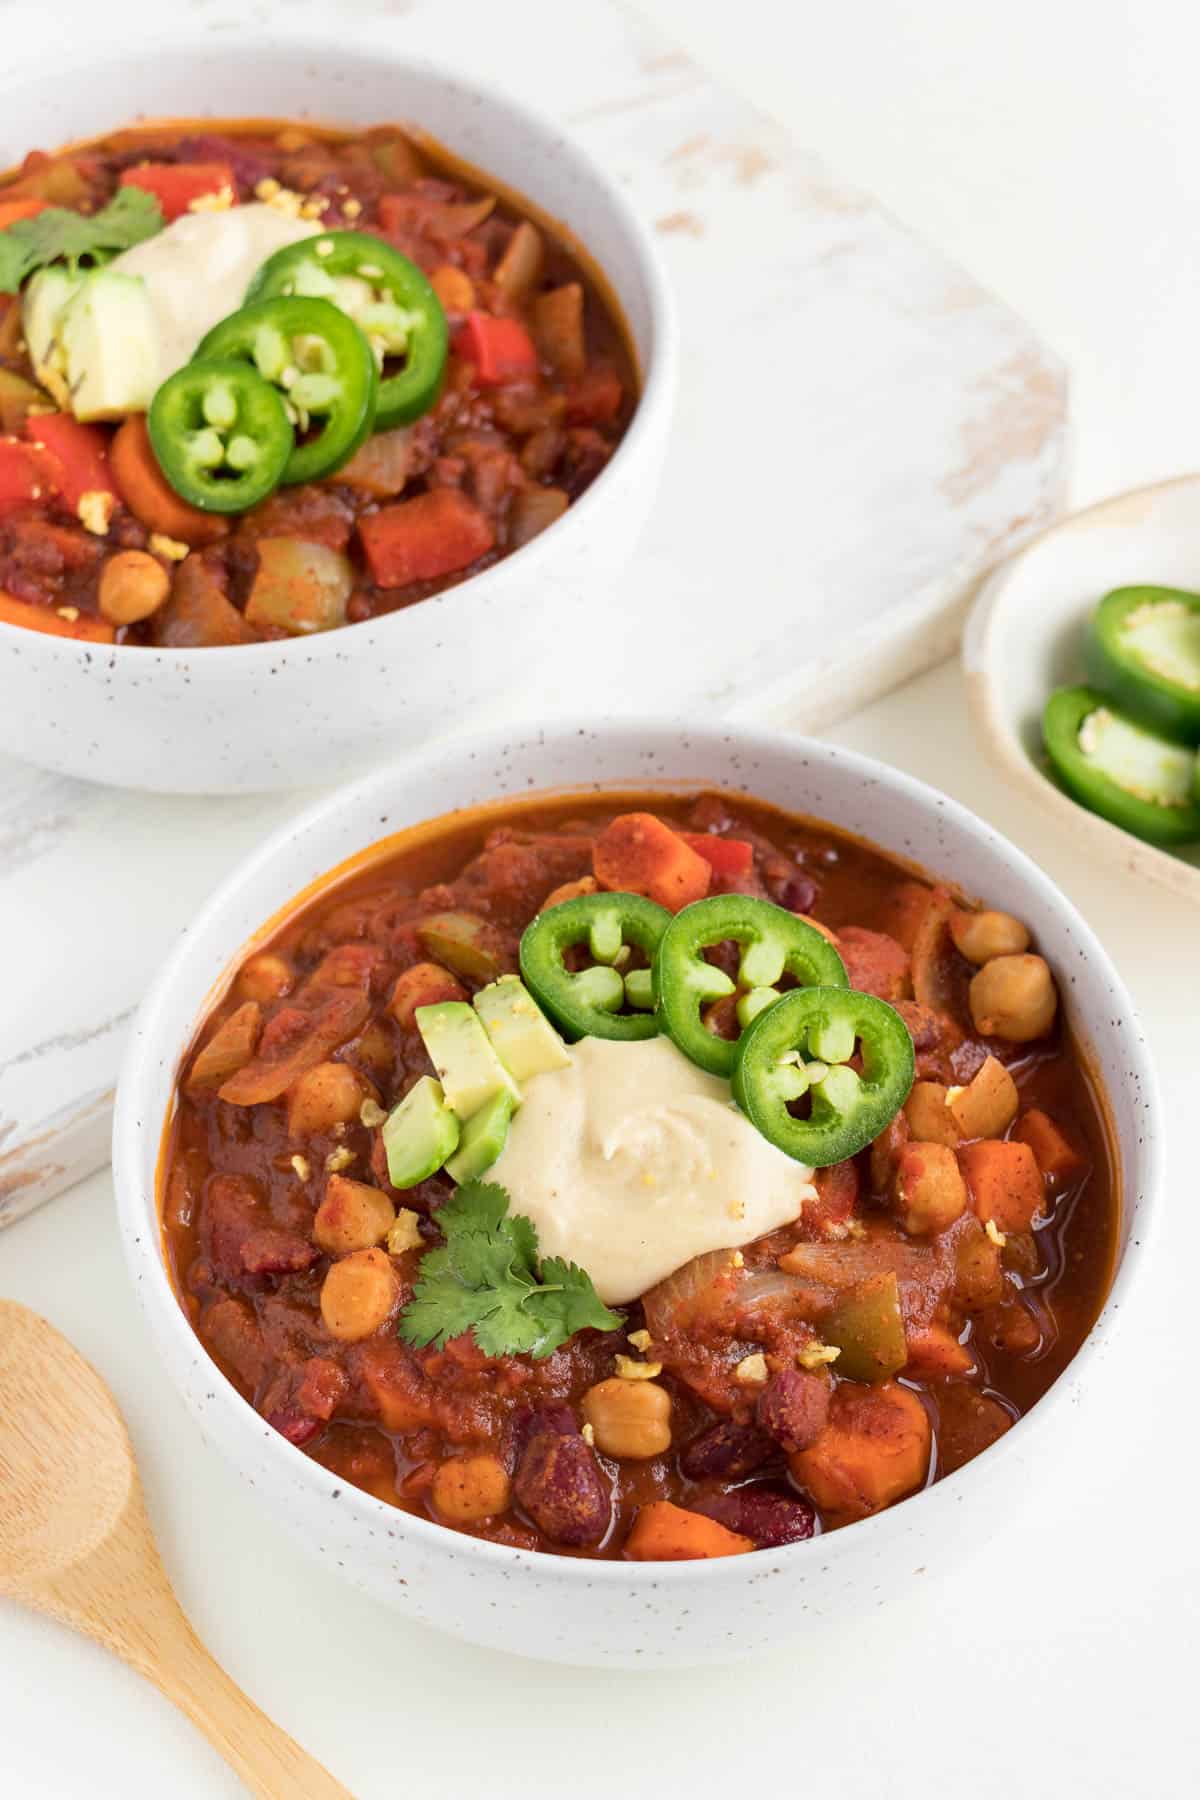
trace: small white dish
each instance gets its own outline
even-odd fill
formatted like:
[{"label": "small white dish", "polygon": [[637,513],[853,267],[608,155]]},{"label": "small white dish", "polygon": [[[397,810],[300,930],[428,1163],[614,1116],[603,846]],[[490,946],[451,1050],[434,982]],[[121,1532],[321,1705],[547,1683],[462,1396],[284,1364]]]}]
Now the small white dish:
[{"label": "small white dish", "polygon": [[44,75],[0,74],[0,164],[18,161],[32,147],[94,136],[141,118],[296,117],[353,127],[389,122],[413,124],[572,231],[596,261],[617,295],[637,351],[644,383],[637,410],[608,467],[561,519],[529,545],[441,595],[368,622],[301,639],[196,650],[89,645],[0,623],[0,749],[54,771],[112,785],[163,792],[230,793],[325,783],[363,767],[385,744],[390,755],[444,733],[457,722],[486,723],[517,693],[547,692],[577,679],[590,606],[603,605],[650,512],[667,443],[676,381],[677,327],[656,248],[619,188],[556,126],[509,98],[399,53],[360,49],[249,26],[224,40],[198,25],[149,58],[55,59]]},{"label": "small white dish", "polygon": [[962,646],[971,708],[989,754],[1005,774],[1057,820],[1063,832],[1108,867],[1121,866],[1179,894],[1200,901],[1200,845],[1173,853],[1145,843],[1080,806],[1059,789],[1046,771],[1041,742],[1041,714],[1054,688],[1084,681],[1083,648],[1087,620],[1105,593],[1123,585],[1155,584],[1200,591],[1200,474],[1114,496],[1050,528],[997,570],[984,585],[970,614]]},{"label": "small white dish", "polygon": [[[157,978],[134,1021],[117,1097],[112,1158],[125,1254],[156,1353],[205,1437],[219,1448],[272,1515],[353,1584],[407,1616],[492,1648],[583,1666],[685,1667],[755,1655],[800,1636],[812,1641],[825,1619],[866,1612],[905,1593],[913,1572],[985,1540],[1040,1486],[1048,1459],[1058,1459],[1081,1389],[1103,1385],[1104,1360],[1122,1307],[1144,1264],[1149,1228],[1161,1201],[1164,1134],[1154,1072],[1132,1002],[1103,947],[1070,903],[1026,856],[967,810],[899,771],[821,742],[730,726],[687,729],[663,720],[550,726],[443,743],[331,795],[261,846],[204,906]],[[255,1412],[216,1368],[182,1310],[165,1268],[156,1192],[161,1139],[182,1055],[206,1006],[264,924],[346,860],[383,837],[458,808],[544,790],[682,790],[724,786],[839,825],[1025,919],[1054,970],[1077,1039],[1108,1096],[1123,1201],[1115,1282],[1099,1320],[1067,1371],[1013,1430],[960,1471],[872,1519],[782,1550],[704,1562],[637,1564],[522,1551],[461,1534],[387,1506],[293,1448]]]}]

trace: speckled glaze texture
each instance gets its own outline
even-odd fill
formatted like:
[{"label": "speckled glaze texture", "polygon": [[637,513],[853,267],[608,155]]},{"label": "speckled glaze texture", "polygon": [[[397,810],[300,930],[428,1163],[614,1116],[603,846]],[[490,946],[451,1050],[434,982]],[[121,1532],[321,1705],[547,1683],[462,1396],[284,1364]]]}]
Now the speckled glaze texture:
[{"label": "speckled glaze texture", "polygon": [[621,193],[565,135],[513,101],[396,55],[264,40],[240,32],[235,46],[203,38],[139,59],[58,66],[42,78],[0,77],[4,143],[10,159],[50,136],[61,141],[91,135],[141,116],[305,116],[350,126],[414,120],[453,150],[570,225],[604,269],[622,304],[642,365],[645,387],[633,421],[610,465],[560,521],[521,551],[443,595],[374,621],[306,639],[194,651],[89,646],[0,623],[0,748],[51,770],[113,785],[166,792],[229,793],[324,783],[359,767],[385,740],[392,752],[423,743],[454,719],[487,720],[518,683],[526,693],[564,677],[577,640],[571,621],[626,563],[651,507],[666,445],[675,387],[676,331],[657,252]]},{"label": "speckled glaze texture", "polygon": [[989,752],[1005,775],[1054,816],[1061,830],[1106,868],[1116,866],[1200,902],[1200,845],[1176,853],[1148,844],[1082,808],[1057,786],[1047,773],[1041,740],[1041,712],[1053,688],[1084,681],[1083,647],[1088,618],[1103,595],[1118,586],[1151,584],[1200,589],[1200,476],[1194,475],[1110,498],[1055,525],[996,571],[980,591],[967,624],[963,653],[972,709]]},{"label": "speckled glaze texture", "polygon": [[[689,731],[661,722],[595,723],[471,739],[404,761],[319,804],[263,847],[216,893],[176,949],[138,1014],[122,1075],[114,1131],[114,1167],[126,1256],[154,1345],[200,1428],[279,1519],[348,1580],[405,1614],[477,1643],[548,1659],[597,1666],[686,1666],[727,1661],[794,1638],[819,1639],[823,1620],[903,1600],[909,1582],[982,1535],[1003,1530],[1004,1520],[1034,1487],[1045,1457],[1064,1454],[1073,1405],[1085,1390],[1103,1402],[1103,1367],[1129,1286],[1138,1276],[1162,1177],[1156,1083],[1132,1003],[1104,951],[1079,915],[1031,861],[969,812],[913,778],[814,740],[720,728]],[[655,786],[681,789],[723,786],[835,824],[952,879],[1027,920],[1058,975],[1068,1013],[1110,1097],[1124,1197],[1119,1269],[1104,1314],[1067,1374],[1012,1432],[959,1473],[872,1520],[791,1548],[707,1563],[607,1564],[508,1549],[450,1532],[346,1486],[275,1434],[220,1375],[195,1337],[170,1287],[161,1255],[154,1189],[158,1151],[179,1058],[211,991],[261,924],[310,882],[381,837],[455,808],[539,789]]]}]

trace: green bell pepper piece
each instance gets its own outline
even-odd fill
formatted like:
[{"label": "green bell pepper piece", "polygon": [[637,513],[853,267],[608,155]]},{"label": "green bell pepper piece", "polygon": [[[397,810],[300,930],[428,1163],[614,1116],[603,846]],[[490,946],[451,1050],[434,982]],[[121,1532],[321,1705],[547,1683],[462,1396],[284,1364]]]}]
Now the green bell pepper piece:
[{"label": "green bell pepper piece", "polygon": [[[740,1023],[747,1025],[747,1016],[760,1014],[778,998],[777,987],[785,972],[800,984],[827,987],[849,987],[848,975],[837,951],[822,934],[794,914],[770,902],[733,893],[700,900],[682,909],[671,921],[654,960],[654,995],[663,1027],[684,1055],[706,1071],[730,1079],[736,1062],[739,1043],[716,1036],[702,1023],[701,1008],[710,1001],[735,993],[740,985],[754,999],[738,1009]],[[742,948],[738,983],[704,959],[703,951],[731,939]]]},{"label": "green bell pepper piece", "polygon": [[875,1383],[888,1379],[903,1367],[908,1358],[898,1282],[893,1270],[866,1279],[838,1300],[820,1323],[823,1340],[841,1350],[835,1367],[839,1375],[860,1382]]}]

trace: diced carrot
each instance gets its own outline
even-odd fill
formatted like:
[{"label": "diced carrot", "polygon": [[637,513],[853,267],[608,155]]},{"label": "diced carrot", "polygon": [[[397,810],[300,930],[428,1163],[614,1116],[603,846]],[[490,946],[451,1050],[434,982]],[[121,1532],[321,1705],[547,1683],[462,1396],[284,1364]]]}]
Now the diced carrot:
[{"label": "diced carrot", "polygon": [[50,202],[34,197],[0,200],[0,230],[4,230],[18,221],[33,217],[45,210]]},{"label": "diced carrot", "polygon": [[974,1358],[969,1347],[961,1343],[946,1326],[932,1324],[906,1332],[908,1358],[904,1370],[905,1374],[917,1379],[939,1379],[965,1376],[974,1368]]},{"label": "diced carrot", "polygon": [[195,200],[228,192],[233,202],[237,201],[237,184],[232,170],[226,163],[179,163],[145,162],[120,173],[119,186],[134,186],[150,193],[159,202],[165,221],[169,223],[188,212]]},{"label": "diced carrot", "polygon": [[502,385],[511,382],[534,379],[538,372],[538,358],[536,348],[527,330],[516,318],[496,316],[476,310],[469,313],[453,340],[453,349],[456,355],[474,365],[476,382],[482,386]]},{"label": "diced carrot", "polygon": [[632,813],[615,818],[598,837],[593,852],[593,871],[602,888],[646,896],[674,912],[708,894],[713,868],[682,836],[654,815],[647,813]]},{"label": "diced carrot", "polygon": [[114,641],[114,626],[107,621],[81,611],[75,619],[68,619],[50,606],[22,601],[0,592],[0,622],[18,626],[51,635],[55,635],[93,643],[110,644]]},{"label": "diced carrot", "polygon": [[749,842],[708,833],[683,832],[678,834],[695,852],[706,860],[718,875],[739,877],[749,873],[753,866],[754,848]]},{"label": "diced carrot", "polygon": [[1001,1233],[1028,1231],[1043,1204],[1044,1188],[1042,1175],[1032,1148],[1023,1141],[983,1140],[963,1147],[958,1152],[959,1162],[969,1190],[973,1209],[984,1225],[990,1218]]},{"label": "diced carrot", "polygon": [[469,566],[495,545],[495,531],[484,513],[456,489],[438,488],[360,519],[359,533],[374,582],[381,588],[398,588],[419,580],[436,579]]},{"label": "diced carrot", "polygon": [[58,482],[59,490],[69,507],[76,509],[85,493],[97,493],[117,497],[108,462],[109,435],[98,426],[82,423],[66,413],[30,414],[26,424],[26,435],[35,444],[44,447],[56,458],[61,471]]},{"label": "diced carrot", "polygon": [[655,1501],[640,1507],[625,1546],[625,1555],[634,1561],[666,1561],[708,1559],[745,1553],[754,1549],[753,1541],[700,1514],[681,1508],[668,1501]]},{"label": "diced carrot", "polygon": [[131,512],[148,529],[194,546],[213,542],[227,534],[230,525],[225,517],[206,513],[182,500],[173,490],[160,469],[151,444],[144,414],[136,414],[125,420],[113,439],[110,451],[111,470],[118,491]]},{"label": "diced carrot", "polygon": [[1015,1139],[1029,1146],[1046,1181],[1055,1184],[1066,1183],[1084,1167],[1085,1158],[1067,1138],[1058,1125],[1044,1111],[1034,1108],[1024,1113],[1017,1123],[1013,1135]]},{"label": "diced carrot", "polygon": [[916,1392],[890,1380],[873,1388],[843,1382],[834,1393],[829,1423],[810,1447],[788,1456],[791,1473],[817,1505],[840,1522],[865,1517],[920,1487],[928,1470],[932,1436],[929,1418]]}]

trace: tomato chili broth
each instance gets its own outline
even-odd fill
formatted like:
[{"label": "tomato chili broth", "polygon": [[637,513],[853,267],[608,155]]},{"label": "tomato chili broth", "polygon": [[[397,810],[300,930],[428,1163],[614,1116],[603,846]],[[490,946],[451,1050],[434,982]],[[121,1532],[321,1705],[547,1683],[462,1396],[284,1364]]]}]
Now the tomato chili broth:
[{"label": "tomato chili broth", "polygon": [[[1011,1059],[1009,1066],[1022,1091],[1066,1111],[1085,1142],[1094,1182],[1108,1197],[1090,1216],[1075,1197],[1037,1237],[1048,1256],[1042,1292],[1054,1301],[1059,1331],[1047,1354],[1020,1366],[1020,1358],[1003,1359],[1002,1391],[1016,1413],[1023,1413],[1057,1377],[1089,1332],[1110,1285],[1119,1218],[1119,1184],[1106,1105],[1088,1056],[1071,1033],[1061,1034],[1050,1048]],[[560,827],[570,820],[593,821],[630,807],[648,808],[678,824],[706,788],[683,794],[678,783],[634,789],[575,789],[463,810],[396,833],[363,850],[311,884],[253,935],[216,989],[185,1061],[189,1060],[200,1037],[229,1006],[234,972],[255,949],[292,944],[315,914],[353,894],[365,899],[388,883],[387,864],[400,860],[404,884],[413,894],[449,875],[481,850],[490,831],[500,824],[520,830]],[[852,890],[870,876],[930,880],[919,868],[818,820],[804,819],[730,791],[719,797],[728,810],[776,843],[807,836],[834,852],[822,883],[820,912],[828,924],[844,923]],[[179,1140],[180,1118],[176,1111],[166,1124],[159,1157],[159,1191],[166,1263],[179,1301],[191,1318],[181,1259],[187,1243],[166,1221],[169,1165]],[[347,1464],[366,1453],[354,1440],[376,1427],[333,1424],[312,1452],[319,1461],[330,1458],[343,1476],[355,1480]],[[621,1504],[627,1521],[632,1508],[661,1492],[645,1469],[622,1466]],[[676,1383],[677,1446],[712,1415]],[[959,1466],[954,1429],[945,1429],[938,1458],[929,1460],[930,1480]],[[871,927],[859,903],[853,922]],[[395,1482],[403,1477],[398,1457]]]},{"label": "tomato chili broth", "polygon": [[[0,525],[0,622],[113,647],[168,649],[274,646],[348,623],[373,622],[469,581],[525,546],[578,503],[616,450],[636,414],[642,385],[636,347],[612,286],[568,227],[421,132],[397,125],[361,130],[291,121],[211,118],[150,123],[86,139],[46,159],[51,166],[75,153],[108,170],[90,205],[98,206],[114,174],[140,154],[172,157],[192,133],[252,158],[302,156],[302,149],[276,150],[262,132],[296,132],[313,148],[351,153],[388,135],[407,144],[424,174],[401,177],[362,205],[346,188],[331,198],[328,229],[355,228],[398,242],[430,272],[464,273],[461,258],[474,268],[477,285],[464,313],[445,302],[455,344],[442,393],[429,411],[402,429],[378,431],[344,469],[268,495],[247,512],[232,514],[210,542],[197,521],[168,530],[159,514],[172,496],[154,493],[153,452],[123,425],[111,440],[115,512],[102,535],[85,528],[61,495],[5,502]],[[582,282],[584,367],[572,385],[551,374],[544,359],[535,376],[473,374],[462,340],[472,322],[523,318],[540,296],[569,287]],[[468,232],[440,256],[418,213],[390,225],[374,218],[384,201],[437,208],[421,188],[440,186],[462,198],[493,197],[497,203],[474,246]],[[521,306],[509,307],[493,283],[508,244],[524,222],[545,233],[541,271]],[[142,564],[123,573],[154,592],[100,599],[101,578],[116,557]],[[7,373],[28,383],[36,374],[14,343],[6,356]],[[298,546],[304,554],[276,569],[276,544]],[[10,173],[20,190],[31,177],[27,167]],[[256,198],[239,175],[242,201]],[[13,481],[30,479],[24,461]],[[258,551],[273,539],[269,563]],[[309,564],[321,557],[327,578]]]}]

